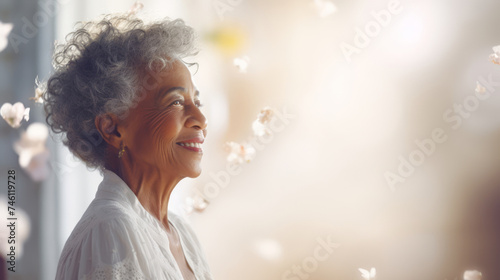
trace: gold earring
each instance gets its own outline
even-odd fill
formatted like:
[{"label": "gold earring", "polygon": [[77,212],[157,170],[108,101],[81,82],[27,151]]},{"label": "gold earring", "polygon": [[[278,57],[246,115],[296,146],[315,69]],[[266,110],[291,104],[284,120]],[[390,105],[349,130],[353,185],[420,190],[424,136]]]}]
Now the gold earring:
[{"label": "gold earring", "polygon": [[118,158],[121,158],[123,155],[125,151],[125,148],[122,141],[120,145],[120,150],[118,154]]}]

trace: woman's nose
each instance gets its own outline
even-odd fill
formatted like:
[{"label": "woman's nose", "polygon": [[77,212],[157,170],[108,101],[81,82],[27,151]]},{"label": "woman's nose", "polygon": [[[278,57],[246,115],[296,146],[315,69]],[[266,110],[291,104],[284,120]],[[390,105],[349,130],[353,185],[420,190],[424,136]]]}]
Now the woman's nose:
[{"label": "woman's nose", "polygon": [[192,107],[190,116],[186,122],[186,126],[189,127],[194,127],[204,131],[204,135],[206,133],[207,125],[208,127],[208,122],[205,116],[202,112],[199,107],[194,104],[190,106]]}]

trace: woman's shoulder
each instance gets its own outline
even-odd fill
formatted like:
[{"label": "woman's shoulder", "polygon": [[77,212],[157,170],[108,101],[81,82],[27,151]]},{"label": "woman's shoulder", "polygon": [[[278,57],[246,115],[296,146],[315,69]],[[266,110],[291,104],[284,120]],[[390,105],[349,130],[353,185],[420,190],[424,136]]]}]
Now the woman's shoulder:
[{"label": "woman's shoulder", "polygon": [[127,209],[127,207],[116,201],[108,200],[93,200],[73,230],[68,240],[85,234],[92,230],[98,229],[112,222],[125,226],[133,224],[136,219],[134,212]]},{"label": "woman's shoulder", "polygon": [[114,265],[123,265],[126,260],[130,259],[129,253],[134,251],[133,244],[138,242],[142,237],[143,233],[133,212],[113,201],[104,201],[94,200],[90,205],[71,233],[65,244],[59,260],[58,269],[58,277],[63,277],[60,279],[69,279],[68,272],[72,279],[80,279],[81,275],[89,274],[97,267],[103,264]]},{"label": "woman's shoulder", "polygon": [[[137,255],[144,255],[144,252],[136,252],[144,248],[143,240],[147,240],[147,231],[135,214],[124,206],[114,201],[106,200],[94,200],[90,205],[76,226],[65,244],[59,260],[56,279],[92,279],[98,274],[107,275],[111,273],[128,273],[135,276],[139,279],[147,279],[145,274],[141,271]],[[104,279],[111,279],[106,276]]]}]

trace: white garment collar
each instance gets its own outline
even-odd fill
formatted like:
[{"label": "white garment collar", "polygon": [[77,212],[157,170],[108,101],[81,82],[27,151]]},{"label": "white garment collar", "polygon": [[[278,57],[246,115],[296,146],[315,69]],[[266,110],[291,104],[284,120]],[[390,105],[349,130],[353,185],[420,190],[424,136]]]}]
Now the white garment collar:
[{"label": "white garment collar", "polygon": [[[124,202],[132,207],[133,211],[137,213],[141,218],[146,220],[158,230],[158,233],[166,233],[160,221],[145,209],[138,199],[134,192],[130,188],[117,174],[110,170],[104,169],[103,172],[103,180],[100,184],[96,193],[96,199],[105,199],[114,200],[122,203]],[[176,215],[169,211],[168,212],[168,220],[175,226],[174,220]]]}]

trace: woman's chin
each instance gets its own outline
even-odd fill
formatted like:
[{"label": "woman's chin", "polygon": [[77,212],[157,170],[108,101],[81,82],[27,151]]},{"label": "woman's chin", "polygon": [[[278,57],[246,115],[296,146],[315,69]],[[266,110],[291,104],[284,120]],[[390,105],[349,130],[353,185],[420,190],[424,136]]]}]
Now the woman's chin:
[{"label": "woman's chin", "polygon": [[190,170],[190,171],[186,177],[191,178],[195,178],[199,177],[202,171],[201,167],[194,169]]}]

